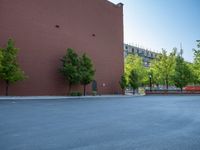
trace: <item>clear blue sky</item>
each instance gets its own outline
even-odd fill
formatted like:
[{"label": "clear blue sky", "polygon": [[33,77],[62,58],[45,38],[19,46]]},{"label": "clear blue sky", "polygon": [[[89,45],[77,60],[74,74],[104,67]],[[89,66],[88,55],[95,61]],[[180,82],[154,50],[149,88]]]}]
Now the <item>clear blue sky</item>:
[{"label": "clear blue sky", "polygon": [[180,49],[180,45],[181,41],[184,52],[183,57],[188,61],[193,61],[193,53],[192,49],[196,47],[196,40],[200,39],[200,0],[109,0],[115,4],[121,2],[124,4],[124,43],[131,43],[138,44],[142,46],[159,52],[163,48],[167,50],[167,51],[171,51],[174,46]]}]

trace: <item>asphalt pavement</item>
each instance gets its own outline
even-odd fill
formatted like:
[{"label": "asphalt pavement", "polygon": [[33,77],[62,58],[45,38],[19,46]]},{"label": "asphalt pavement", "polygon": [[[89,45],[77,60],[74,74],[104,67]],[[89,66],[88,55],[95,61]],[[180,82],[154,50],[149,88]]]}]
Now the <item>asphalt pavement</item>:
[{"label": "asphalt pavement", "polygon": [[22,99],[18,98],[2,99],[0,101],[0,150],[200,150],[200,96],[152,96],[130,97],[116,97],[88,98],[83,99],[79,98],[70,99],[62,98],[40,99],[39,97],[35,99]]}]

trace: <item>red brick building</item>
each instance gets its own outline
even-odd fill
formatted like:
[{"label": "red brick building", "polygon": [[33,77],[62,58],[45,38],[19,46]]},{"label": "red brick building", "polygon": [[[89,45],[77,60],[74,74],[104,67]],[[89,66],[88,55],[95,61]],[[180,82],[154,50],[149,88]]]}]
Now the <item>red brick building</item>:
[{"label": "red brick building", "polygon": [[[68,84],[64,80],[58,69],[61,65],[60,59],[66,52],[66,48],[73,48],[79,54],[86,53],[92,60],[96,70],[95,77],[97,84],[97,89],[99,94],[107,94],[122,93],[119,84],[120,77],[123,72],[123,7],[121,3],[116,5],[106,0],[0,0],[0,47],[5,47],[8,38],[14,38],[16,45],[16,47],[20,49],[18,58],[21,67],[29,78],[11,85],[9,91],[10,95],[66,95],[68,88]],[[3,95],[5,93],[4,82],[0,82],[0,94]],[[71,91],[82,91],[82,86],[73,86]],[[87,86],[87,92],[91,94],[92,88],[91,84]]]}]

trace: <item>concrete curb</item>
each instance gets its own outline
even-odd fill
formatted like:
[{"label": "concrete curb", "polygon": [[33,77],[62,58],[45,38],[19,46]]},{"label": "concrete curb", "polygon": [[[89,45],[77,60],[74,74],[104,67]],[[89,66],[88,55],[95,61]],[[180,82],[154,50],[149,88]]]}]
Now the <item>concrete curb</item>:
[{"label": "concrete curb", "polygon": [[40,99],[81,99],[96,98],[121,98],[119,97],[127,98],[132,97],[143,96],[141,95],[103,95],[99,96],[0,96],[0,100],[13,100],[17,99],[22,100],[26,100],[31,99],[29,100]]}]

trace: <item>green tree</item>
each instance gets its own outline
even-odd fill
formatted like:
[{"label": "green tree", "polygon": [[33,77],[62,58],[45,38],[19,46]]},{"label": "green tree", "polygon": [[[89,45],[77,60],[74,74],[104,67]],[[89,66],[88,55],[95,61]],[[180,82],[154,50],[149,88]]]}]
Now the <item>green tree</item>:
[{"label": "green tree", "polygon": [[6,48],[1,49],[1,53],[2,57],[1,60],[0,75],[0,79],[4,80],[6,83],[6,97],[8,94],[9,85],[21,80],[25,79],[25,75],[23,71],[20,68],[19,64],[17,62],[17,54],[19,50],[20,49],[15,48],[14,41],[11,39],[9,39],[7,43],[7,44]]},{"label": "green tree", "polygon": [[194,63],[186,62],[187,65],[190,71],[190,77],[191,75],[190,79],[190,83],[194,84],[198,84],[199,83],[197,73],[196,75],[196,71],[195,64]]},{"label": "green tree", "polygon": [[129,83],[133,90],[133,94],[134,94],[136,89],[138,89],[140,83],[139,82],[139,78],[138,73],[134,70],[132,70],[128,77],[129,77]]},{"label": "green tree", "polygon": [[176,58],[175,72],[173,76],[174,83],[176,87],[180,88],[182,92],[183,87],[187,85],[191,80],[191,74],[189,66],[187,65],[183,58],[179,55]]},{"label": "green tree", "polygon": [[193,49],[194,55],[194,62],[193,67],[194,75],[196,78],[195,83],[198,83],[199,85],[200,81],[200,41],[197,41],[197,48],[199,49]]},{"label": "green tree", "polygon": [[148,77],[147,70],[144,66],[142,59],[138,56],[136,55],[130,54],[126,57],[125,62],[125,76],[128,83],[129,85],[129,76],[131,73],[133,69],[137,74],[138,76],[138,83],[139,85],[143,85],[148,83]]},{"label": "green tree", "polygon": [[172,52],[168,55],[167,56],[167,51],[163,49],[161,54],[157,56],[157,58],[156,59],[152,61],[151,65],[151,69],[153,72],[154,79],[155,78],[157,78],[157,82],[159,82],[156,84],[162,84],[166,85],[166,89],[168,90],[169,83],[173,82],[172,81],[172,77],[174,73],[175,62],[176,54],[176,47],[175,49],[174,47],[173,52]]},{"label": "green tree", "polygon": [[80,82],[79,65],[79,58],[77,54],[75,53],[73,49],[69,48],[68,48],[66,53],[65,56],[61,59],[62,65],[61,69],[60,67],[60,71],[64,76],[65,80],[68,81],[69,87],[69,95],[71,91],[71,86],[75,84],[78,84]]},{"label": "green tree", "polygon": [[156,84],[158,86],[160,83],[161,85],[163,81],[161,76],[157,65],[158,61],[157,58],[153,60],[152,60],[150,64],[149,73],[150,76],[151,74],[152,78],[152,84]]},{"label": "green tree", "polygon": [[124,73],[121,77],[120,81],[119,82],[121,88],[123,92],[123,94],[125,89],[127,86],[127,81],[125,76]]},{"label": "green tree", "polygon": [[84,53],[80,59],[79,74],[80,72],[80,82],[83,86],[83,91],[84,89],[83,93],[85,97],[86,89],[86,85],[90,83],[91,83],[94,78],[95,70],[94,70],[92,62],[90,58],[85,54]]},{"label": "green tree", "polygon": [[3,48],[0,48],[0,71],[2,69],[2,65],[3,53]]}]

